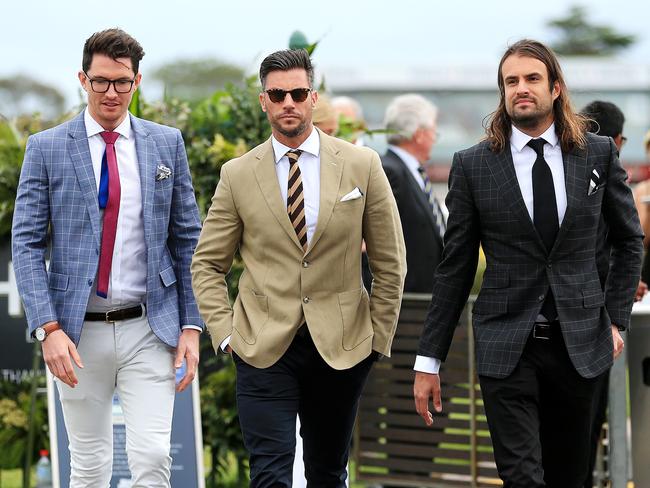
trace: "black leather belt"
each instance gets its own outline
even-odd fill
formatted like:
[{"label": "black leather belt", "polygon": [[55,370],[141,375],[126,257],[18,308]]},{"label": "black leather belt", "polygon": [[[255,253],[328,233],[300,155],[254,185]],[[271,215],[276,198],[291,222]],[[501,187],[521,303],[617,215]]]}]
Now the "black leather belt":
[{"label": "black leather belt", "polygon": [[85,315],[85,321],[94,321],[113,322],[142,317],[145,312],[145,305],[139,305],[139,306],[122,309],[108,311],[106,312],[87,312]]},{"label": "black leather belt", "polygon": [[559,321],[553,321],[551,322],[535,322],[533,330],[533,338],[543,340],[549,340],[560,331],[560,326]]}]

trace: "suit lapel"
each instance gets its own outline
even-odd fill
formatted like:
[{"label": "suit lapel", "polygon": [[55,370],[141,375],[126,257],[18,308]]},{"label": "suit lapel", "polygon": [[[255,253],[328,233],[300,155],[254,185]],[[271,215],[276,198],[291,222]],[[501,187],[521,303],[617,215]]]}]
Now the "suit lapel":
[{"label": "suit lapel", "polygon": [[487,164],[494,178],[498,185],[498,192],[501,197],[510,207],[524,227],[530,234],[534,235],[539,248],[546,254],[546,249],[531,219],[523,198],[514,167],[511,151],[508,144],[508,147],[497,154],[490,152],[491,156],[486,159]]},{"label": "suit lapel", "polygon": [[566,235],[575,220],[576,212],[583,200],[587,195],[588,182],[590,177],[590,168],[587,163],[587,159],[586,150],[575,148],[569,152],[562,154],[565,177],[565,182],[567,197],[567,207],[563,221],[558,233],[553,249],[555,249]]},{"label": "suit lapel", "polygon": [[283,202],[275,166],[275,160],[271,141],[270,139],[260,146],[255,156],[257,160],[254,171],[257,182],[264,198],[269,208],[279,224],[284,230],[295,245],[302,251],[302,247],[293,227],[289,219],[285,202]]},{"label": "suit lapel", "polygon": [[423,190],[403,160],[399,156],[389,149],[389,153],[397,160],[402,167],[407,181],[408,181],[411,188],[411,192],[414,196],[417,203],[428,217],[429,222],[435,231],[434,234],[438,237],[438,231],[436,228],[432,209],[428,200],[427,194]]},{"label": "suit lapel", "polygon": [[320,196],[318,218],[316,228],[309,245],[308,253],[314,247],[322,235],[330,220],[339,192],[340,185],[344,162],[339,154],[339,150],[331,143],[331,139],[325,135],[319,129],[318,133],[320,137]]},{"label": "suit lapel", "polygon": [[156,168],[159,158],[158,150],[153,139],[140,119],[130,115],[132,129],[134,134],[141,188],[145,241],[147,237],[153,235],[152,222],[153,224],[153,198]]},{"label": "suit lapel", "polygon": [[99,247],[101,240],[100,234],[101,230],[97,188],[93,167],[84,120],[84,112],[83,112],[70,121],[69,135],[73,140],[68,150],[86,206],[88,212],[96,243]]}]

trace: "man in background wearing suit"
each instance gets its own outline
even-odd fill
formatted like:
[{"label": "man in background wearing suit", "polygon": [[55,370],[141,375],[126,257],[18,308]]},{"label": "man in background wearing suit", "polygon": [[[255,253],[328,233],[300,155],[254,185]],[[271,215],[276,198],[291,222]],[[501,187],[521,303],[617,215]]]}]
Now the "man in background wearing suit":
[{"label": "man in background wearing suit", "polygon": [[[416,409],[429,426],[434,422],[427,403],[432,396],[435,410],[441,411],[439,363],[445,360],[455,328],[470,291],[476,270],[479,243],[486,254],[486,268],[481,290],[472,311],[477,368],[498,471],[505,487],[530,488],[543,487],[582,488],[588,468],[593,402],[598,386],[624,346],[619,330],[627,328],[639,275],[643,238],[633,200],[613,140],[586,132],[585,119],[573,112],[559,63],[553,52],[537,41],[521,40],[506,50],[499,66],[500,103],[487,128],[487,140],[454,156],[450,175],[447,202],[449,215],[443,258],[436,272],[432,300],[419,346],[414,387]],[[597,236],[601,215],[609,228],[611,266],[604,293],[601,286],[596,261]]]},{"label": "man in background wearing suit", "polygon": [[[260,68],[260,102],[272,126],[272,138],[240,157],[225,164],[192,263],[193,287],[215,349],[231,352],[237,368],[237,397],[239,417],[246,448],[250,454],[251,487],[292,487],[296,416],[300,416],[306,478],[310,486],[344,487],[350,442],[359,396],[374,360],[379,354],[389,355],[400,306],[405,269],[405,252],[396,204],[376,152],[328,136],[312,126],[312,110],[318,95],[313,89],[313,67],[305,50],[275,52],[264,59]],[[238,249],[244,265],[237,299],[231,309],[225,279]],[[366,241],[368,255],[375,274],[372,293],[369,297],[361,282],[361,239]]]},{"label": "man in background wearing suit", "polygon": [[407,94],[396,97],[388,106],[385,115],[385,128],[390,131],[387,137],[389,144],[388,150],[382,157],[382,164],[389,181],[398,206],[407,253],[407,272],[404,291],[430,294],[433,287],[433,276],[442,254],[445,221],[439,202],[435,197],[424,166],[429,159],[431,149],[436,140],[436,127],[437,109],[425,98],[416,94]]},{"label": "man in background wearing suit", "polygon": [[[192,382],[198,361],[198,342],[202,324],[191,288],[190,261],[201,228],[183,142],[179,131],[133,117],[128,112],[129,103],[142,78],[138,68],[144,53],[138,41],[117,28],[94,33],[85,43],[79,80],[88,97],[88,107],[72,120],[29,138],[18,189],[13,222],[13,263],[30,330],[42,344],[44,360],[54,376],[59,391],[70,444],[72,488],[109,486],[112,468],[112,397],[118,393],[127,429],[126,449],[134,487],[170,487],[170,439],[176,372],[186,358],[187,372],[176,388],[180,392]],[[47,247],[50,251],[48,271],[45,262]]]}]

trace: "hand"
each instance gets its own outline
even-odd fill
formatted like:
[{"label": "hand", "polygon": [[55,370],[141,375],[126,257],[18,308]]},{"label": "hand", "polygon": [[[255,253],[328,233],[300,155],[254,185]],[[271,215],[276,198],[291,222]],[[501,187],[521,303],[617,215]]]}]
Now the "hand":
[{"label": "hand", "polygon": [[644,281],[640,280],[639,281],[639,282],[635,295],[634,301],[637,302],[643,299],[644,295],[648,292],[648,286]]},{"label": "hand", "polygon": [[611,327],[612,332],[614,349],[613,352],[613,357],[615,361],[624,349],[624,342],[621,336],[619,329],[614,324]]},{"label": "hand", "polygon": [[416,372],[414,383],[414,395],[416,410],[419,415],[423,418],[427,426],[431,426],[433,422],[433,417],[429,409],[429,398],[432,398],[435,411],[439,413],[442,411],[441,397],[440,378],[438,374],[432,374],[420,372]]},{"label": "hand", "polygon": [[72,363],[71,357],[79,368],[84,368],[80,357],[74,344],[65,333],[64,331],[59,329],[50,333],[42,343],[42,350],[44,360],[52,374],[73,389],[78,382]]},{"label": "hand", "polygon": [[228,344],[226,347],[225,351],[226,353],[231,355],[232,353],[232,347]]},{"label": "hand", "polygon": [[181,380],[176,387],[176,392],[182,392],[193,380],[195,376],[199,360],[199,340],[200,330],[189,328],[182,331],[177,348],[176,356],[174,365],[177,369],[181,367],[184,359],[186,360],[186,371],[185,375]]}]

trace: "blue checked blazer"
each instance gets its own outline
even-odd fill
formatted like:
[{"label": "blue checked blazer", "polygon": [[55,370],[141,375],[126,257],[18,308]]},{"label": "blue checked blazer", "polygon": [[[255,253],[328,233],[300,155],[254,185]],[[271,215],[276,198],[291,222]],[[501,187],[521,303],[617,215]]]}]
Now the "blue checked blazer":
[{"label": "blue checked blazer", "polygon": [[[610,324],[627,327],[640,272],[643,236],[626,173],[621,166],[612,139],[587,133],[587,148],[563,153],[567,198],[567,209],[553,248],[547,252],[525,206],[514,168],[510,147],[499,153],[492,152],[487,141],[455,154],[449,178],[449,192],[445,203],[450,211],[442,261],[435,274],[432,300],[421,338],[418,354],[445,360],[455,328],[472,286],[476,269],[479,244],[483,247],[487,264],[481,289],[473,310],[473,323],[478,374],[498,378],[507,377],[517,365],[549,288],[553,293],[564,339],[572,363],[580,375],[591,379],[606,370],[612,365],[613,347]],[[599,223],[602,217],[609,227],[609,240],[611,244],[610,271],[604,289],[599,279],[596,258]],[[593,192],[588,191],[594,168],[600,176],[600,182]]]},{"label": "blue checked blazer", "polygon": [[[83,116],[82,113],[66,123],[29,137],[21,173],[13,218],[12,241],[13,264],[30,331],[49,321],[57,320],[64,331],[78,345],[90,292],[97,273],[101,238],[101,220],[95,179]],[[154,333],[166,344],[176,348],[181,325],[202,325],[191,287],[189,267],[200,231],[200,219],[193,190],[182,136],[178,130],[130,116],[135,138],[142,190],[144,230],[147,253],[146,301],[149,323]],[[157,165],[163,165],[171,169],[170,177],[156,181]],[[49,246],[49,269],[46,269],[46,257]]]}]

